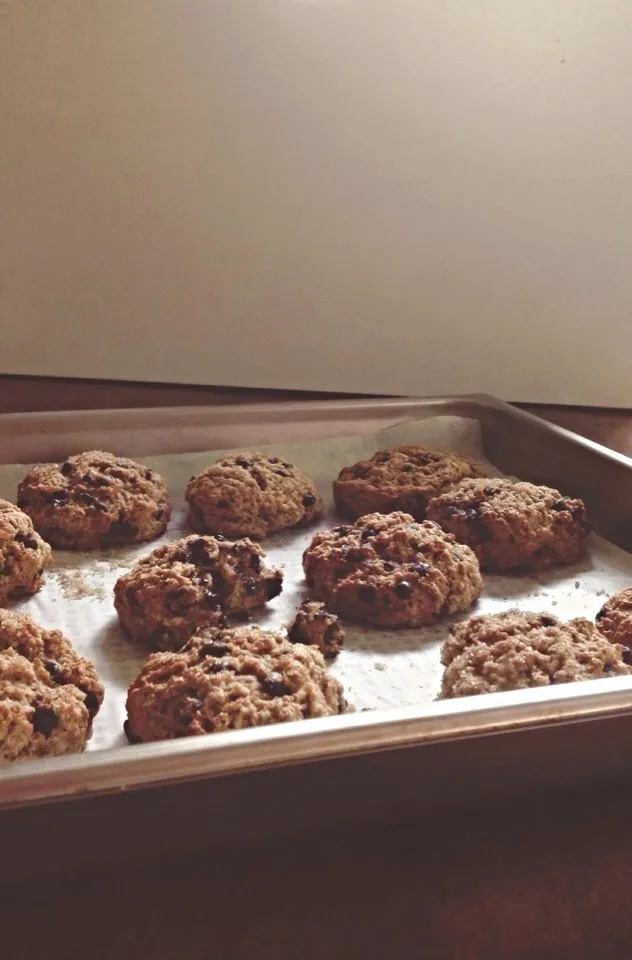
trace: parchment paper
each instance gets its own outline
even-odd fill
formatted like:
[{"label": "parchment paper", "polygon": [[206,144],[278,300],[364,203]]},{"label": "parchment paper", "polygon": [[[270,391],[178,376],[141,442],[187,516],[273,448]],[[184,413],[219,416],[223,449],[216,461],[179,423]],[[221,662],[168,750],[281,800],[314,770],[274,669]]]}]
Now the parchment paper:
[{"label": "parchment paper", "polygon": [[[113,585],[120,574],[160,543],[186,534],[184,491],[189,478],[226,451],[147,457],[139,458],[166,478],[175,510],[166,535],[161,540],[131,548],[95,553],[54,552],[54,563],[47,573],[45,587],[34,597],[15,606],[29,613],[43,626],[63,630],[78,651],[93,660],[107,692],[88,749],[93,750],[126,743],[122,730],[126,692],[147,652],[127,640],[119,629],[112,601]],[[449,416],[403,423],[376,434],[296,444],[261,447],[295,463],[314,479],[327,507],[322,523],[307,530],[283,532],[262,542],[271,563],[284,569],[283,594],[251,619],[268,628],[286,625],[299,602],[307,596],[301,565],[302,553],[317,528],[337,524],[330,484],[343,466],[371,455],[379,448],[407,442],[420,442],[473,456],[485,462],[490,475],[502,476],[483,456],[478,422]],[[359,710],[424,703],[433,700],[439,692],[441,673],[439,647],[455,618],[449,618],[430,628],[390,631],[346,624],[346,648],[331,665],[332,672],[343,682],[350,702]],[[513,606],[539,611],[547,610],[563,619],[583,615],[593,618],[606,596],[632,583],[632,555],[591,534],[587,557],[575,566],[530,576],[485,576],[485,590],[476,607],[466,615],[496,611]],[[0,466],[0,497],[15,501],[17,483],[31,465]]]}]

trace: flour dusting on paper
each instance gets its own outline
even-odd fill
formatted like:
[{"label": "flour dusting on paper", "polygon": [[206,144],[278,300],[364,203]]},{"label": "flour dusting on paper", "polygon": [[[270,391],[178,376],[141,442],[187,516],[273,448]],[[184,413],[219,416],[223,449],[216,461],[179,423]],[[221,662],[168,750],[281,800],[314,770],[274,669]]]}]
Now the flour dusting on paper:
[{"label": "flour dusting on paper", "polygon": [[[343,683],[349,700],[359,710],[429,703],[437,697],[442,670],[438,652],[452,622],[475,613],[495,612],[515,605],[532,611],[549,610],[562,619],[584,615],[592,619],[608,595],[632,583],[632,555],[591,534],[587,558],[573,566],[521,577],[486,575],[484,593],[472,611],[430,627],[407,630],[384,630],[347,624],[345,647],[330,668]],[[96,719],[89,751],[126,743],[122,730],[126,690],[142,663],[144,652],[124,637],[119,628],[112,601],[114,582],[138,559],[162,543],[187,534],[184,491],[189,478],[225,452],[214,452],[138,458],[162,474],[168,484],[174,511],[166,536],[148,544],[94,553],[54,552],[54,565],[47,571],[45,587],[34,597],[15,606],[31,614],[42,626],[63,630],[79,652],[93,660],[106,691],[103,707]],[[265,627],[282,627],[291,620],[297,605],[308,596],[301,565],[302,553],[316,530],[337,524],[332,497],[332,481],[343,466],[372,455],[377,449],[404,443],[423,443],[465,454],[486,462],[490,476],[502,476],[483,456],[478,422],[454,417],[437,417],[433,419],[404,422],[375,434],[260,448],[292,461],[314,479],[326,505],[323,521],[308,530],[284,531],[261,542],[270,562],[283,568],[284,592],[263,610],[254,612],[251,620]],[[0,497],[15,501],[17,482],[25,475],[29,466],[0,466]],[[134,458],[133,448],[125,453]]]}]

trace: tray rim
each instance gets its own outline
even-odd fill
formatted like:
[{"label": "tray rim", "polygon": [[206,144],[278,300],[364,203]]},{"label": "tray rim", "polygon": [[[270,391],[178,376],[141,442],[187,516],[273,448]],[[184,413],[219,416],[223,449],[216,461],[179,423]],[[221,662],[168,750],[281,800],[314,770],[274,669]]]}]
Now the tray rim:
[{"label": "tray rim", "polygon": [[[569,724],[616,717],[632,712],[632,686],[626,677],[495,694],[491,705],[487,697],[388,709],[275,725],[158,743],[118,747],[81,754],[37,760],[6,766],[0,770],[0,810],[28,804],[117,792],[261,770],[277,766],[304,763],[465,738],[503,734],[555,724]],[[301,423],[320,419],[336,421],[345,416],[359,420],[392,415],[407,418],[422,408],[452,406],[493,409],[513,419],[518,419],[632,470],[631,458],[484,393],[453,396],[282,401],[187,407],[128,408],[105,410],[15,413],[0,415],[0,433],[27,426],[45,428],[75,422],[85,430],[92,424],[118,419],[176,422],[188,417],[207,424],[282,422],[295,415]]]}]

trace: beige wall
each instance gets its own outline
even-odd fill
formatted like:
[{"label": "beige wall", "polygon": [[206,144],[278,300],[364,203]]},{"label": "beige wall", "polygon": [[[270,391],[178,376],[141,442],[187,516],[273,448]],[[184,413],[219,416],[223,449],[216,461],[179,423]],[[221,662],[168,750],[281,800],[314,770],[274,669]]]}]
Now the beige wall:
[{"label": "beige wall", "polygon": [[632,404],[629,373],[632,344],[632,6],[624,0],[92,0],[0,0],[0,371],[257,385],[430,393],[484,389],[517,399]]}]

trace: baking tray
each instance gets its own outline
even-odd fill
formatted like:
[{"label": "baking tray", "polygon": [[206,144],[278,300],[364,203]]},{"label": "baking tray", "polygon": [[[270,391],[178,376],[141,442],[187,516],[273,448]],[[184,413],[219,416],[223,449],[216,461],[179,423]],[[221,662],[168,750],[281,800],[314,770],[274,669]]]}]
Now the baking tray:
[{"label": "baking tray", "polygon": [[[272,842],[278,839],[418,817],[433,808],[467,809],[474,804],[553,789],[563,789],[627,778],[632,737],[632,688],[626,677],[400,708],[112,750],[14,765],[0,774],[0,840],[6,870],[13,883],[41,871],[117,863],[129,858],[172,857]],[[632,550],[632,460],[488,396],[304,402],[233,406],[6,415],[0,418],[0,463],[63,459],[70,450],[102,447],[121,454],[170,453],[306,440],[376,431],[407,419],[454,415],[479,421],[486,457],[503,472],[558,487],[586,501],[596,531],[625,550]]]}]

